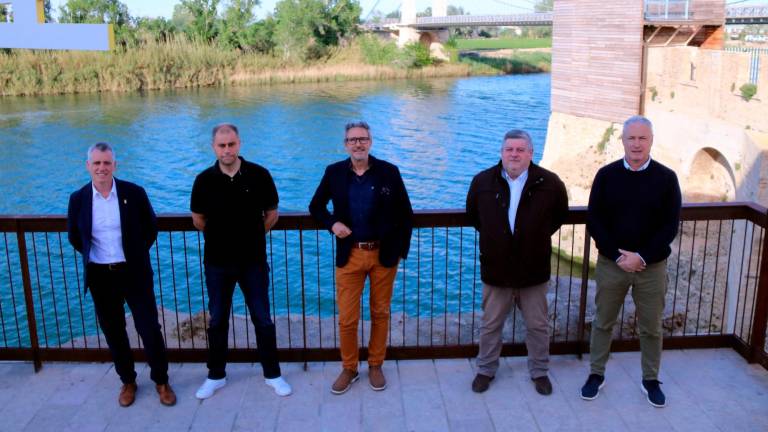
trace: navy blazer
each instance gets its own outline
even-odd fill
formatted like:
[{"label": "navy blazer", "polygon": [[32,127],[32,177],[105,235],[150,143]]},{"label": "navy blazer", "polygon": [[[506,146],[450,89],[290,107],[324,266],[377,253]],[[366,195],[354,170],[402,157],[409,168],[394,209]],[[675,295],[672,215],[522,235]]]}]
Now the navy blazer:
[{"label": "navy blazer", "polygon": [[[413,221],[413,212],[407,192],[398,168],[391,163],[369,156],[369,173],[372,177],[374,188],[373,219],[372,226],[380,241],[379,258],[381,265],[388,267],[396,266],[399,258],[406,259],[409,250]],[[351,168],[351,162],[349,158],[328,166],[310,203],[309,210],[313,217],[330,231],[337,221],[351,227],[349,196],[349,184],[354,174]],[[342,239],[337,238],[336,267],[342,267],[347,263],[352,245],[352,235]],[[333,213],[328,211],[327,205],[330,200],[333,205]]]},{"label": "navy blazer", "polygon": [[[129,272],[135,283],[153,285],[153,273],[151,265],[149,250],[156,239],[158,231],[156,217],[145,190],[141,187],[133,183],[119,180],[115,178],[119,205],[123,250]],[[85,289],[88,288],[87,266],[91,247],[92,213],[93,191],[91,181],[79,190],[71,194],[69,201],[67,223],[69,241],[76,250],[82,254],[84,271]]]}]

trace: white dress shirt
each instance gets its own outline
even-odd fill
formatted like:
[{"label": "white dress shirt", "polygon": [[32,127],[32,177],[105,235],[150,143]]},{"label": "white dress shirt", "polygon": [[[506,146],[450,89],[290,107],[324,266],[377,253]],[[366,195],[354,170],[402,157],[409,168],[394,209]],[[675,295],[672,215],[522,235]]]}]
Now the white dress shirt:
[{"label": "white dress shirt", "polygon": [[126,262],[122,245],[122,237],[119,204],[116,189],[116,183],[113,179],[111,190],[107,198],[103,197],[92,184],[93,195],[92,206],[91,248],[89,254],[90,262],[105,264]]},{"label": "white dress shirt", "polygon": [[528,171],[527,169],[514,180],[509,177],[505,169],[502,168],[503,177],[508,183],[510,190],[510,198],[508,214],[509,224],[511,232],[514,233],[516,215],[524,186],[528,177]]},{"label": "white dress shirt", "polygon": [[628,170],[633,171],[642,171],[648,168],[651,160],[651,158],[649,154],[648,160],[641,166],[637,169],[636,170],[631,167],[625,158],[621,159],[623,160],[624,167]]}]

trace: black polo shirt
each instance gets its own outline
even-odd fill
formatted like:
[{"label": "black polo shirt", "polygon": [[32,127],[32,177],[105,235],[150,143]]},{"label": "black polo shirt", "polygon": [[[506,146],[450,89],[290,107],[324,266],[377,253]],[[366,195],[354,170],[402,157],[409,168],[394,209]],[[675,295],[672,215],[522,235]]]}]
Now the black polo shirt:
[{"label": "black polo shirt", "polygon": [[241,156],[241,169],[231,178],[220,170],[218,160],[214,165],[200,173],[195,180],[192,191],[190,208],[192,212],[202,214],[207,218],[204,232],[205,244],[204,260],[206,264],[217,265],[257,263],[266,263],[266,246],[264,226],[264,211],[276,209],[278,204],[278,194],[273,180],[268,170],[260,165],[245,161]]}]

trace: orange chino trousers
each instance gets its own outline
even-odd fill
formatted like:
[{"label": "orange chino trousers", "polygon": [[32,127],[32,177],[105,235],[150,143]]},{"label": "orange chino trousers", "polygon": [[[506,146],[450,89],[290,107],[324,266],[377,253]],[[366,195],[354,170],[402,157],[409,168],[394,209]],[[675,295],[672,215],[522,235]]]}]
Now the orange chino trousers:
[{"label": "orange chino trousers", "polygon": [[358,370],[359,353],[357,336],[360,317],[360,304],[366,277],[370,277],[370,301],[371,331],[368,347],[368,366],[381,366],[385,358],[393,283],[397,273],[398,266],[384,267],[379,262],[379,251],[353,248],[346,266],[336,268],[337,300],[339,315],[340,348],[343,368],[354,371]]}]

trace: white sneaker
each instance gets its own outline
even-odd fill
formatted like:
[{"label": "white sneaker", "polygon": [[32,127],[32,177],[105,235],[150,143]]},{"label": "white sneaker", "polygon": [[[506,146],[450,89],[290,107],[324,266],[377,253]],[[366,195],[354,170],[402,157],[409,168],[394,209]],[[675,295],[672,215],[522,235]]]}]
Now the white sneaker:
[{"label": "white sneaker", "polygon": [[274,389],[275,393],[279,396],[287,396],[292,393],[292,389],[290,385],[281,377],[276,377],[278,378],[265,379],[265,383]]},{"label": "white sneaker", "polygon": [[203,400],[209,398],[219,389],[226,385],[226,377],[221,379],[206,379],[196,392],[195,396],[199,399]]}]

